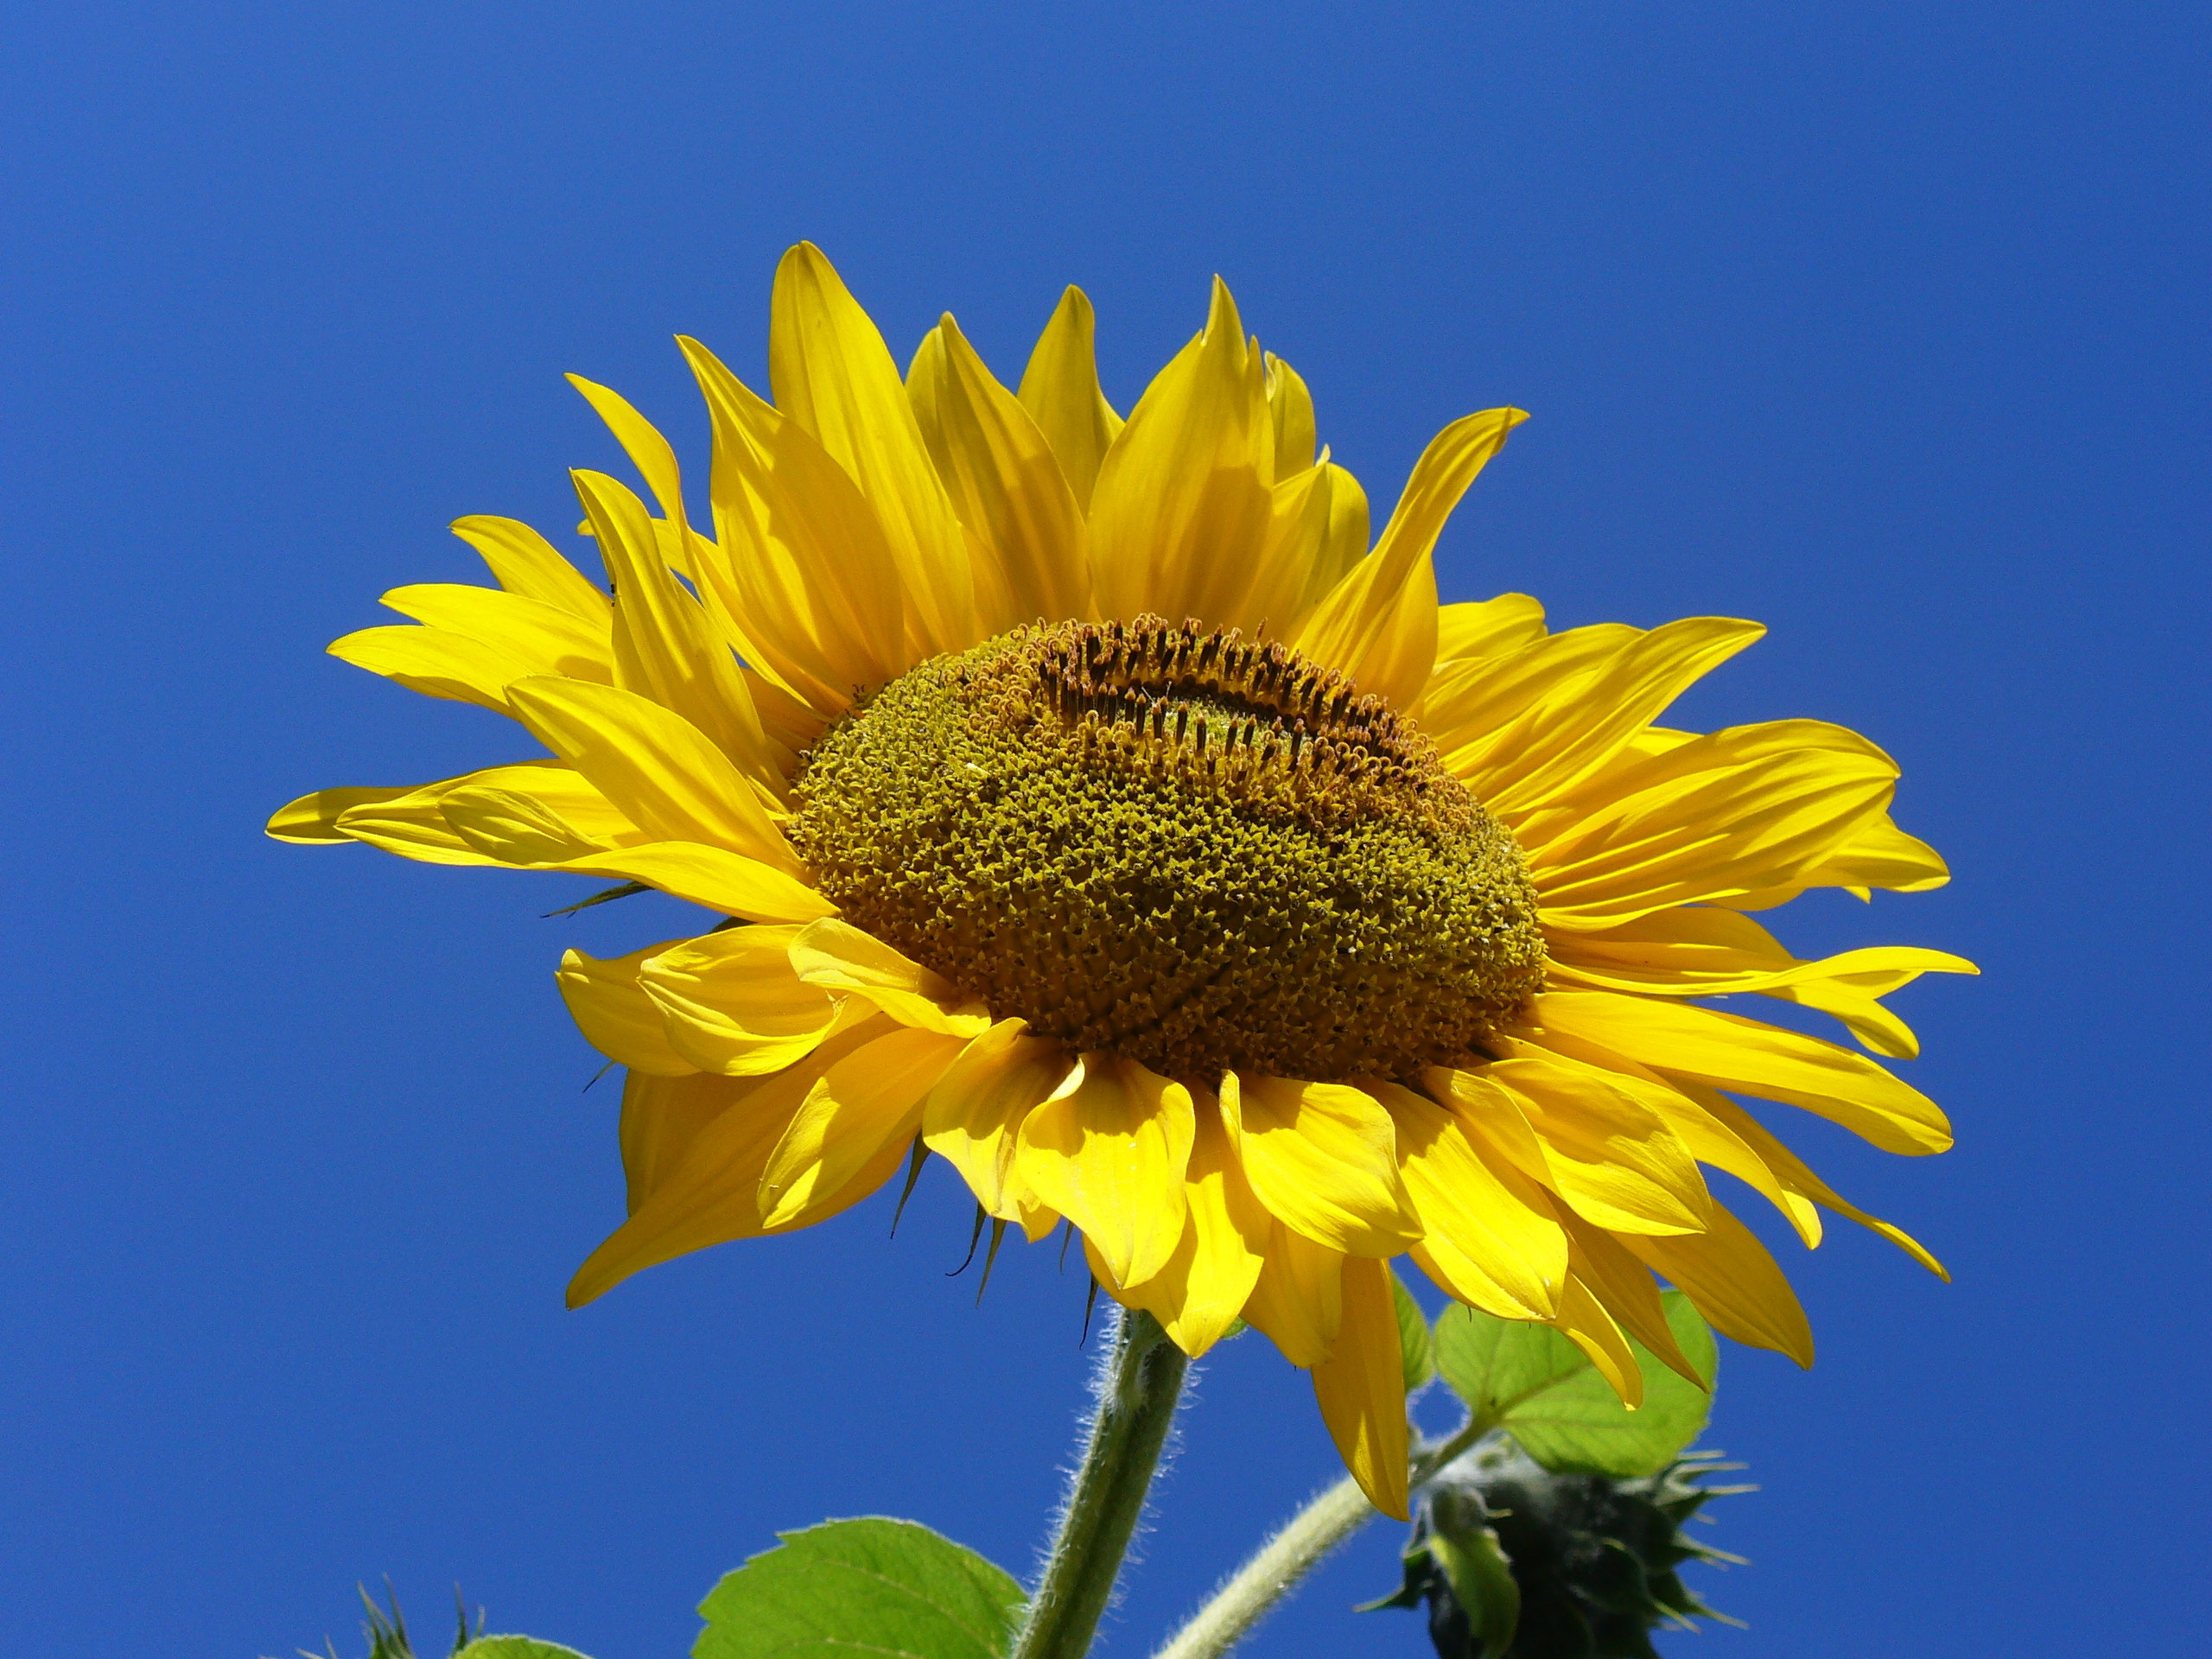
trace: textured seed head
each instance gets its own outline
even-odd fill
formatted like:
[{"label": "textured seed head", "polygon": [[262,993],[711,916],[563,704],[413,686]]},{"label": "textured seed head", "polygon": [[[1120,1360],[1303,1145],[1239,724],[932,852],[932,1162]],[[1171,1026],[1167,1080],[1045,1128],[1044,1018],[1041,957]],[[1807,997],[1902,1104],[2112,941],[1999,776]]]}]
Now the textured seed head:
[{"label": "textured seed head", "polygon": [[797,779],[793,842],[847,918],[1038,1033],[1135,1059],[1162,1074],[1211,1084],[1229,1067],[1315,1080],[1398,1076],[1478,1058],[1484,1036],[1541,988],[1543,949],[1521,852],[1402,715],[1284,646],[1143,616],[1133,622],[1022,629],[910,670],[823,736]]}]

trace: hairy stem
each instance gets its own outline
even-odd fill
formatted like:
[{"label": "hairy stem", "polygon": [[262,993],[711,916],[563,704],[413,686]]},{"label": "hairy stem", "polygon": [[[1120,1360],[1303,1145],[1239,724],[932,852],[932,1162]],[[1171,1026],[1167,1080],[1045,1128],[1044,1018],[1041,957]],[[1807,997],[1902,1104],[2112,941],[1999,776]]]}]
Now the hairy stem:
[{"label": "hairy stem", "polygon": [[1177,1407],[1188,1362],[1148,1313],[1121,1310],[1096,1383],[1098,1402],[1047,1561],[1011,1659],[1083,1659],[1109,1599]]},{"label": "hairy stem", "polygon": [[[1217,1659],[1230,1650],[1320,1561],[1378,1515],[1353,1479],[1348,1477],[1316,1496],[1248,1560],[1155,1656],[1155,1659]],[[1479,1440],[1494,1425],[1475,1417],[1446,1440],[1420,1448],[1411,1460],[1410,1484],[1416,1488]]]}]

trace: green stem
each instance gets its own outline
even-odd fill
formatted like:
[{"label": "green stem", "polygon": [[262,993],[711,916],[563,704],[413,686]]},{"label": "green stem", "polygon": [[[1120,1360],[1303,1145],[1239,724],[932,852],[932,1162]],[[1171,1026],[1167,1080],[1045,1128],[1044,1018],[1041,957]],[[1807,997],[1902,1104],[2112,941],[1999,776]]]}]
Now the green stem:
[{"label": "green stem", "polygon": [[[1351,1477],[1347,1477],[1315,1497],[1248,1560],[1155,1656],[1155,1659],[1217,1659],[1233,1647],[1319,1563],[1378,1514]],[[1418,1488],[1491,1430],[1493,1421],[1473,1417],[1446,1440],[1420,1448],[1410,1461],[1409,1485]]]},{"label": "green stem", "polygon": [[1149,1313],[1122,1310],[1096,1382],[1098,1402],[1046,1564],[1011,1659],[1084,1659],[1109,1598],[1178,1405],[1187,1362]]}]

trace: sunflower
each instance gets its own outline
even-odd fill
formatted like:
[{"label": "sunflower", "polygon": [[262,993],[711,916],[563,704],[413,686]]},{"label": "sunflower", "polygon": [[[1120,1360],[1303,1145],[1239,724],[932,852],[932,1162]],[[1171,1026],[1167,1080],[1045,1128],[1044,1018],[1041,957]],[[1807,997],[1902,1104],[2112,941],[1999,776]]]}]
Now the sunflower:
[{"label": "sunflower", "polygon": [[1974,972],[1956,957],[1897,946],[1799,960],[1753,917],[1814,887],[1922,891],[1948,879],[1938,855],[1891,820],[1895,763],[1851,730],[1802,719],[1693,734],[1655,723],[1681,691],[1763,632],[1726,617],[1553,632],[1527,595],[1440,606],[1432,551],[1448,513],[1524,415],[1495,409],[1456,420],[1431,442],[1371,548],[1365,493],[1322,449],[1306,385],[1246,334],[1228,290],[1123,421],[1098,388],[1090,302],[1070,288],[1009,391],[945,315],[900,375],[880,334],[818,250],[785,256],[772,290],[769,402],[684,338],[712,421],[712,533],[689,519],[672,447],[620,395],[577,378],[653,498],[595,471],[573,474],[607,590],[518,521],[477,516],[455,524],[499,584],[404,586],[383,601],[416,623],[349,633],[331,653],[430,696],[485,705],[516,720],[550,755],[412,787],[326,789],[278,811],[269,833],[291,842],[362,842],[424,861],[582,873],[690,900],[725,919],[610,961],[569,953],[558,984],[583,1035],[627,1071],[620,1128],[629,1216],[576,1274],[572,1305],[683,1252],[823,1222],[935,1154],[965,1179],[983,1217],[1037,1240],[1071,1224],[1098,1285],[1198,1356],[1244,1320],[1306,1371],[1344,1459],[1380,1509],[1406,1513],[1407,1427],[1390,1262],[1406,1255],[1452,1299],[1568,1335],[1632,1405],[1642,1388],[1630,1337],[1684,1372],[1654,1276],[1680,1287],[1721,1332],[1810,1363],[1808,1322],[1775,1260],[1707,1188],[1700,1165],[1735,1176],[1815,1245],[1823,1208],[1872,1226],[1941,1274],[1918,1243],[1840,1198],[1734,1096],[1802,1107],[1901,1154],[1950,1144],[1939,1109],[1859,1052],[1699,1002],[1750,993],[1820,1010],[1875,1055],[1910,1057],[1916,1039],[1879,999],[1926,971]]}]

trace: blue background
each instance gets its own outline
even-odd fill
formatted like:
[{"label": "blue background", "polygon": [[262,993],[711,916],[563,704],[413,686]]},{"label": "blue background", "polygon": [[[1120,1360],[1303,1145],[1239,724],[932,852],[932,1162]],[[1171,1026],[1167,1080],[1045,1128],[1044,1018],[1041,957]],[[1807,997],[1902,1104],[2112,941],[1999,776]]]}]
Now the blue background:
[{"label": "blue background", "polygon": [[[1122,407],[1201,318],[1212,271],[1316,391],[1325,436],[1386,507],[1425,439],[1450,416],[1507,401],[1535,412],[1458,516],[1441,565],[1446,598],[1535,591],[1561,624],[1719,612],[1764,619],[1773,637],[1692,696],[1686,724],[1814,714],[1867,730],[1904,764],[1899,818],[1949,855],[1958,879],[1936,895],[1802,905],[1786,926],[1800,947],[1921,941],[1978,957],[1986,978],[1923,982],[1899,999],[1929,1046],[1907,1073],[1954,1110],[1961,1145],[1938,1160],[1888,1160],[1808,1118],[1792,1135],[1843,1190],[1921,1233],[1955,1269],[1949,1288],[1847,1225],[1794,1268],[1822,1343],[1816,1370],[1731,1348],[1714,1433],[1765,1490],[1725,1503],[1717,1540],[1756,1560],[1703,1587],[1749,1623],[1669,1649],[1743,1656],[2182,1652],[2202,1633],[2206,1122],[2199,1046],[2205,862],[2207,11],[2136,4],[1251,6],[224,5],[16,7],[0,78],[4,512],[6,1115],[0,1157],[0,1592],[10,1653],[272,1655],[353,1634],[353,1584],[388,1573],[434,1637],[454,1579],[493,1619],[616,1659],[682,1654],[716,1573],[825,1514],[912,1515],[1022,1570],[1043,1533],[1082,1395],[1081,1274],[1011,1250],[980,1309],[957,1262],[969,1212],[939,1166],[890,1242],[887,1200],[810,1234],[688,1258],[568,1314],[561,1286],[620,1213],[612,1087],[562,1014],[549,971],[566,944],[611,954],[688,927],[659,898],[542,921],[568,887],[264,841],[264,814],[310,786],[425,779],[528,752],[516,729],[476,709],[419,699],[318,654],[400,582],[482,578],[445,523],[473,511],[573,524],[564,468],[619,459],[560,371],[623,388],[703,463],[703,423],[669,335],[690,330],[760,376],[772,263],[801,236],[826,248],[902,354],[947,306],[1008,379],[1066,281],[1095,297],[1106,385]],[[1253,1338],[1209,1363],[1107,1651],[1135,1658],[1334,1465],[1303,1380]],[[1423,1655],[1417,1619],[1345,1611],[1393,1580],[1394,1529],[1376,1526],[1255,1641],[1255,1656]]]}]

